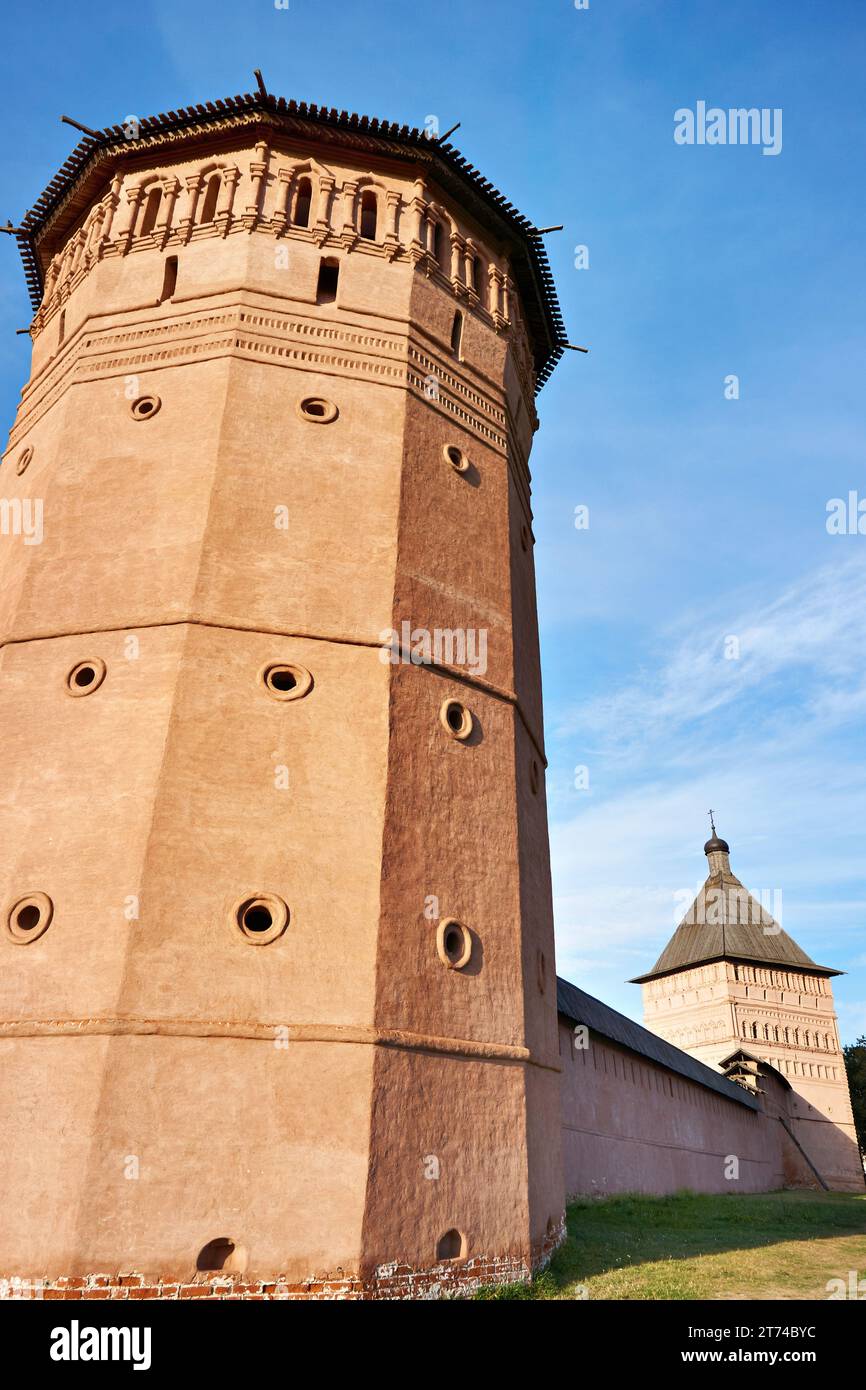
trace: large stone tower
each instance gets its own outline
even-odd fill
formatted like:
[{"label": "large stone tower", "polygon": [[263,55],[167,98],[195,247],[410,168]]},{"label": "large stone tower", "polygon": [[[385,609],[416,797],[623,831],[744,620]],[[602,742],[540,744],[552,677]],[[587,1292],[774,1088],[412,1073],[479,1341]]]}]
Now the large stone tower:
[{"label": "large stone tower", "polygon": [[412,130],[275,99],[263,91],[88,135],[25,219],[20,237],[34,299],[33,362],[0,474],[11,524],[0,540],[0,719],[6,732],[0,795],[0,1085],[6,1178],[0,1225],[0,1274],[44,1278],[142,1276],[150,1291],[230,1274],[241,1290],[283,1277],[282,1292],[393,1296],[465,1280],[521,1277],[557,1243],[562,1220],[556,1004],[528,459],[536,418],[532,397],[562,352],[561,322],[539,233],[451,147]]},{"label": "large stone tower", "polygon": [[864,1184],[830,979],[841,972],[815,963],[781,927],[763,903],[758,902],[735,876],[730,868],[729,845],[714,832],[704,849],[708,859],[709,877],[651,971],[633,981],[642,985],[645,1023],[653,1032],[712,1066],[740,1065],[745,1054],[771,1064],[790,1083],[792,1131],[816,1171],[830,1188],[863,1192]]}]

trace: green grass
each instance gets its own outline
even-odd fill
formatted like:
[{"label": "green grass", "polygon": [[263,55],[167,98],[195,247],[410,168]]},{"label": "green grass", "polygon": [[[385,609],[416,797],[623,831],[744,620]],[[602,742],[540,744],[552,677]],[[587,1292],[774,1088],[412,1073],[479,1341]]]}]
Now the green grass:
[{"label": "green grass", "polygon": [[478,1291],[478,1299],[592,1300],[767,1299],[827,1299],[827,1280],[847,1277],[851,1269],[866,1279],[866,1195],[803,1192],[750,1195],[699,1195],[685,1191],[666,1198],[631,1195],[576,1200],[567,1207],[567,1238],[547,1269],[528,1284]]}]

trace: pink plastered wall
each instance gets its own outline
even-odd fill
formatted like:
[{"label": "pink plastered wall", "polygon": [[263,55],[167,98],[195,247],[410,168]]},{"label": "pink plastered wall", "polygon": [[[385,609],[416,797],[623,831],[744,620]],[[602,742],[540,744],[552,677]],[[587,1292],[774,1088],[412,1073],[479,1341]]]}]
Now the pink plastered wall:
[{"label": "pink plastered wall", "polygon": [[637,1192],[663,1194],[687,1188],[699,1192],[758,1192],[814,1183],[778,1118],[781,1100],[765,1097],[756,1111],[590,1031],[585,1048],[575,1046],[573,1024],[560,1016],[560,1050],[562,1069],[563,1160],[568,1195]]}]

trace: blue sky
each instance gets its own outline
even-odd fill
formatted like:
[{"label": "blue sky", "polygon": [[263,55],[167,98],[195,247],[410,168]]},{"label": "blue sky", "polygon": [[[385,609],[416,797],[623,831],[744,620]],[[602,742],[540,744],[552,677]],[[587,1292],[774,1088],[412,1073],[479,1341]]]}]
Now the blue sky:
[{"label": "blue sky", "polygon": [[[593,0],[581,11],[569,0],[438,0],[434,6],[394,0],[290,0],[286,11],[267,0],[116,4],[7,3],[3,18],[2,217],[20,218],[75,143],[61,111],[96,126],[252,88],[251,68],[262,66],[270,91],[420,125],[433,112],[443,129],[461,119],[458,147],[537,224],[567,224],[547,241],[571,339],[592,347],[588,357],[569,354],[539,398],[542,426],[532,456],[559,971],[637,1018],[640,992],[624,980],[649,967],[672,929],[677,895],[703,879],[707,807],[713,806],[739,876],[755,891],[782,893],[782,924],[817,960],[849,972],[835,984],[843,1039],[866,1031],[866,737],[866,535],[828,536],[826,502],[855,490],[866,500],[864,457],[864,174],[866,13],[860,0],[805,5],[786,0]],[[774,158],[754,145],[675,145],[674,111],[707,105],[782,109],[782,151]],[[3,243],[0,391],[8,423],[27,372],[27,341],[13,335],[31,316],[13,243]],[[589,530],[574,529],[575,506],[589,506]],[[574,767],[588,768],[589,790],[575,789]],[[576,245],[588,247],[589,269],[574,268]],[[728,375],[739,377],[739,400],[724,398]],[[728,637],[739,639],[739,657],[725,656]]]}]

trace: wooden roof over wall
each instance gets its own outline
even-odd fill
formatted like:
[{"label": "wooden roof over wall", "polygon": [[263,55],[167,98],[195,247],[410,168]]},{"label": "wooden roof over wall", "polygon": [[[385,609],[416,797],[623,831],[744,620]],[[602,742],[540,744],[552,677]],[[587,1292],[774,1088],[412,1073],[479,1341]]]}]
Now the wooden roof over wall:
[{"label": "wooden roof over wall", "polygon": [[559,1014],[572,1022],[580,1024],[655,1063],[719,1094],[730,1100],[758,1110],[759,1104],[755,1097],[742,1086],[726,1079],[723,1075],[562,978],[557,977],[557,1005]]}]

